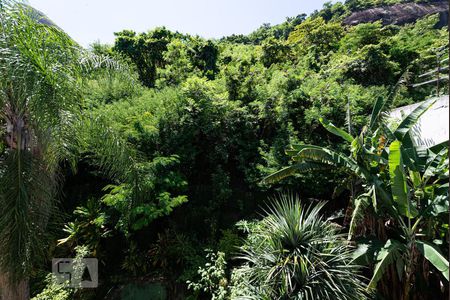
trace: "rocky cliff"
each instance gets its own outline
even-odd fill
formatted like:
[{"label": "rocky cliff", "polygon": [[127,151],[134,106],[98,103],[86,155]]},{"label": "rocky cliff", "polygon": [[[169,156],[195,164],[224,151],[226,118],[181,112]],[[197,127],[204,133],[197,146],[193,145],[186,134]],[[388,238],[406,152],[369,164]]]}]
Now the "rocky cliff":
[{"label": "rocky cliff", "polygon": [[396,25],[401,25],[414,22],[418,19],[431,14],[440,13],[440,20],[438,26],[442,27],[448,24],[449,4],[447,0],[429,3],[405,3],[388,6],[383,6],[355,12],[346,18],[343,23],[347,25],[355,25],[362,23],[374,22],[380,20],[385,25],[393,24]]}]

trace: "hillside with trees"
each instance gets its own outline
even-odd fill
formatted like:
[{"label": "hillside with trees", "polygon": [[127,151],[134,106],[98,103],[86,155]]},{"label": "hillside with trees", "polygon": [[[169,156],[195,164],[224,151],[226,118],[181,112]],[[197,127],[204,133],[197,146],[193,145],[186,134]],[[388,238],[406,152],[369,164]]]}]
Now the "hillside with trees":
[{"label": "hillside with trees", "polygon": [[[326,4],[309,16],[300,13],[277,25],[264,24],[249,35],[233,35],[214,40],[171,31],[163,26],[140,33],[128,28],[116,33],[114,45],[95,43],[85,50],[28,6],[0,0],[0,258],[0,299],[142,299],[123,296],[132,290],[143,299],[444,299],[449,292],[448,148],[446,143],[425,149],[412,143],[413,126],[434,102],[429,99],[400,122],[391,121],[385,113],[394,108],[448,94],[448,27],[441,24],[439,13],[426,14],[404,24],[387,23],[381,20],[350,25],[344,21],[355,13],[408,1],[349,1]],[[95,289],[72,288],[52,282],[50,264],[53,257],[93,257],[99,260],[99,286]],[[441,83],[416,86],[423,74],[442,65]],[[440,1],[420,1],[417,5],[444,5]]]}]

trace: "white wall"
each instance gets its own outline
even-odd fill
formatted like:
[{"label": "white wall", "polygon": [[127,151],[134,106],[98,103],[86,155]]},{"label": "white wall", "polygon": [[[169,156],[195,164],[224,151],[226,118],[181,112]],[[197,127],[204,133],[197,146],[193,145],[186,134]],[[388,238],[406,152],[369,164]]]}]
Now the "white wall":
[{"label": "white wall", "polygon": [[[432,146],[447,141],[449,138],[449,95],[445,95],[438,98],[431,108],[422,115],[418,122],[413,128],[413,132],[417,133],[413,138],[415,143],[420,146]],[[412,111],[423,102],[422,102],[394,109],[393,111],[389,113],[389,116],[396,120],[400,120]]]}]

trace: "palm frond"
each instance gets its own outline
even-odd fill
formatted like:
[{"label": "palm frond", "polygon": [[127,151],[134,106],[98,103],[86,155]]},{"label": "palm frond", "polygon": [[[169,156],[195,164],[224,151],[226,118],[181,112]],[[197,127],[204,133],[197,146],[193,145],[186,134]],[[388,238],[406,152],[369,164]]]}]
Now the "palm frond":
[{"label": "palm frond", "polygon": [[5,155],[1,157],[0,172],[0,250],[2,254],[0,258],[0,269],[9,271],[12,280],[17,281],[26,276],[33,264],[44,257],[46,228],[50,213],[54,204],[57,183],[57,178],[54,174],[54,170],[49,169],[47,165],[27,151],[20,151],[8,150]]},{"label": "palm frond", "polygon": [[77,144],[76,148],[80,155],[84,155],[108,177],[115,180],[122,181],[126,181],[132,174],[137,153],[133,152],[131,147],[127,147],[126,143],[114,130],[107,126],[105,121],[100,117],[89,116],[85,117],[83,116],[75,123],[73,131],[78,135],[74,137]]}]

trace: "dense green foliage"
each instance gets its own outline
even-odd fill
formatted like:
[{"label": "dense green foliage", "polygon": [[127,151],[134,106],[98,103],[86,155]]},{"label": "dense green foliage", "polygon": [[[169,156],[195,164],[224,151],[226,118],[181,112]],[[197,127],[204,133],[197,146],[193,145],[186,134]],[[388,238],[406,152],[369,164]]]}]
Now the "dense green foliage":
[{"label": "dense green foliage", "polygon": [[292,195],[281,195],[269,210],[269,215],[252,228],[244,244],[241,248],[241,258],[247,263],[237,271],[242,271],[247,283],[247,289],[253,291],[248,295],[255,299],[363,299],[368,296],[359,274],[360,266],[353,263],[352,254],[352,249],[339,232],[339,226],[321,216],[320,211],[325,203],[318,203],[306,207],[302,207],[300,200]]},{"label": "dense green foliage", "polygon": [[361,266],[353,263],[353,249],[345,240],[345,235],[339,232],[339,225],[333,222],[332,218],[325,219],[320,213],[324,206],[324,202],[314,203],[304,208],[299,198],[291,194],[280,194],[268,208],[267,213],[262,220],[253,222],[240,222],[239,226],[248,234],[243,244],[238,251],[238,257],[242,260],[242,264],[227,272],[227,264],[224,252],[213,253],[209,251],[207,255],[208,261],[204,267],[199,268],[198,273],[200,278],[198,282],[188,282],[190,288],[197,292],[211,295],[212,299],[347,299],[363,299],[369,296],[370,292],[365,291],[363,277],[359,275]]},{"label": "dense green foliage", "polygon": [[[45,254],[43,250],[48,237],[46,230],[54,203],[59,179],[57,175],[58,164],[67,154],[67,139],[72,115],[81,96],[80,85],[83,71],[80,64],[74,63],[79,60],[81,54],[76,50],[75,43],[60,31],[42,24],[36,24],[34,11],[28,8],[21,9],[7,2],[1,7],[0,64],[0,119],[1,128],[0,177],[0,205],[1,209],[0,232],[0,269],[8,273],[9,281],[17,283],[32,269],[36,261],[41,261]],[[16,259],[19,252],[24,256],[23,260]]]},{"label": "dense green foliage", "polygon": [[[377,289],[378,296],[394,289],[405,298],[414,279],[417,288],[435,293],[448,291],[448,283],[442,275],[446,266],[439,253],[448,250],[448,222],[442,218],[449,201],[442,180],[449,172],[443,166],[447,153],[413,148],[408,138],[413,119],[394,128],[375,126],[382,111],[448,92],[447,85],[410,87],[419,80],[418,75],[436,67],[436,49],[448,44],[448,30],[435,28],[438,16],[429,16],[404,26],[384,26],[379,22],[346,27],[340,21],[353,10],[400,1],[348,1],[329,5],[307,17],[302,14],[274,27],[266,23],[248,36],[229,36],[216,41],[182,34],[161,27],[141,34],[128,29],[117,33],[114,45],[93,44],[89,50],[81,49],[62,32],[21,14],[22,9],[3,9],[0,60],[2,76],[0,102],[0,201],[3,211],[0,224],[1,269],[11,268],[18,280],[30,278],[32,295],[42,299],[53,294],[78,299],[100,299],[130,282],[141,281],[163,283],[170,299],[231,299],[252,295],[255,299],[365,298],[364,284]],[[79,245],[99,260],[101,283],[99,289],[69,291],[52,285],[47,269],[33,256],[57,257],[71,257]],[[12,106],[19,117],[30,123],[34,144],[25,148],[30,170],[15,172],[18,148],[8,129]],[[261,220],[261,208],[276,190],[292,189],[303,200],[277,204]],[[351,242],[357,245],[358,260],[351,261],[352,249],[341,237],[349,231]],[[12,269],[13,255],[27,253],[20,270]],[[330,199],[320,212],[307,203]],[[289,165],[271,178],[284,179],[274,184],[261,180]],[[21,211],[22,228],[16,227],[13,211]],[[25,243],[7,238],[21,230]],[[62,214],[52,214],[57,197]],[[363,271],[366,281],[356,263],[370,267]],[[24,180],[6,174],[26,174]],[[400,262],[393,271],[393,258]],[[334,224],[324,217],[334,215]],[[33,210],[37,202],[45,204]],[[278,271],[279,262],[286,262]],[[329,284],[341,287],[332,290]]]},{"label": "dense green foliage", "polygon": [[[449,205],[448,182],[448,149],[446,143],[428,148],[415,145],[412,138],[413,127],[422,114],[426,112],[434,102],[434,100],[424,102],[402,119],[398,125],[387,126],[388,120],[382,117],[382,110],[387,101],[380,97],[374,106],[370,121],[356,138],[321,118],[322,124],[327,130],[349,142],[350,155],[318,146],[301,144],[294,145],[287,152],[296,163],[267,177],[266,181],[278,180],[296,172],[307,172],[332,166],[339,167],[362,181],[358,183],[351,178],[351,188],[354,193],[351,198],[353,209],[349,230],[349,241],[355,237],[368,238],[366,232],[370,231],[369,240],[356,241],[360,248],[355,253],[355,260],[376,264],[369,288],[375,288],[378,282],[382,280],[381,289],[385,297],[393,297],[397,299],[407,299],[412,293],[416,296],[431,297],[430,291],[424,290],[420,286],[429,284],[431,276],[437,282],[448,281],[449,261],[441,254],[448,252],[448,244],[444,243],[448,225],[447,217]],[[429,273],[425,271],[431,264],[437,269]],[[390,223],[391,228],[375,225],[381,223]],[[419,282],[414,287],[410,284],[414,281]],[[389,267],[392,273],[388,274]]]}]

